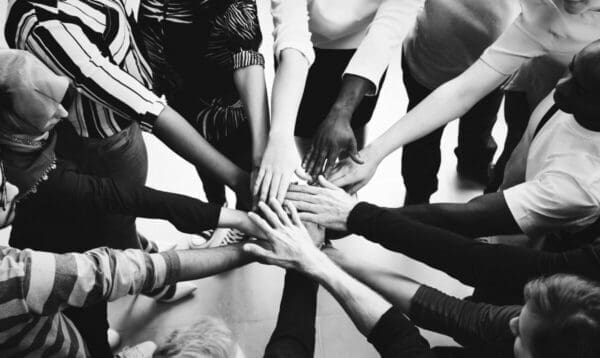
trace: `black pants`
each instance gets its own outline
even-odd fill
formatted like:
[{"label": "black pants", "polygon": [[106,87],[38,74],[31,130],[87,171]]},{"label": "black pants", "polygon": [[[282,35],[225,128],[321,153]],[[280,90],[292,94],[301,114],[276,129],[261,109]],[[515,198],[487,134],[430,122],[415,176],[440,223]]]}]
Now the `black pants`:
[{"label": "black pants", "polygon": [[[497,114],[502,98],[501,90],[496,89],[480,101],[468,112],[460,118],[458,145],[455,151],[458,161],[458,166],[476,172],[481,171],[486,172],[497,148],[496,143],[491,135],[492,130],[497,118]],[[429,202],[429,198],[438,188],[437,174],[441,163],[440,141],[445,127],[441,127],[428,135],[409,144],[404,146],[402,156],[402,173],[406,190],[405,204],[416,204]],[[408,96],[409,101],[407,110],[409,111],[417,105],[430,94],[433,90],[426,88],[414,79],[403,55],[402,63],[403,73],[403,80]]]},{"label": "black pants", "polygon": [[315,325],[317,301],[317,295],[318,285],[309,278],[295,271],[289,270],[286,273],[283,292],[277,324],[265,350],[264,358],[311,358],[314,356],[315,344]]},{"label": "black pants", "polygon": [[527,127],[530,116],[533,110],[530,105],[525,92],[519,91],[505,91],[505,102],[504,111],[507,128],[507,134],[503,151],[497,161],[489,183],[485,190],[486,193],[496,192],[502,183],[506,165],[515,148],[521,139]]},{"label": "black pants", "polygon": [[[304,138],[312,138],[319,126],[327,116],[336,100],[342,87],[342,75],[356,50],[336,50],[315,48],[315,60],[308,73],[304,93],[300,105],[295,128],[295,135]],[[352,115],[351,126],[356,132],[362,129],[371,118],[379,96],[365,96]]]}]

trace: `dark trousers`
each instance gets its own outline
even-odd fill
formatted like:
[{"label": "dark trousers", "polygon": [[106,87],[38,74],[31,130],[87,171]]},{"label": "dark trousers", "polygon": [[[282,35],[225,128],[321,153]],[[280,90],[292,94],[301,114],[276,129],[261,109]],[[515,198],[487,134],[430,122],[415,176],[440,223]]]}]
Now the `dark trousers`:
[{"label": "dark trousers", "polygon": [[[470,171],[486,173],[495,153],[497,146],[491,134],[502,98],[501,90],[496,89],[480,101],[468,112],[460,118],[458,145],[455,151],[458,161],[458,166]],[[445,127],[441,127],[428,135],[409,144],[404,146],[402,156],[402,174],[406,190],[405,204],[413,204],[428,203],[430,197],[438,188],[437,174],[441,163],[440,141]],[[403,80],[408,96],[409,101],[407,110],[409,111],[434,91],[425,87],[415,80],[408,65],[403,56],[402,62],[403,74]]]},{"label": "dark trousers", "polygon": [[[308,73],[304,92],[299,108],[294,135],[304,138],[312,138],[319,126],[327,116],[336,100],[342,87],[343,80],[342,76],[355,51],[354,49],[345,50],[315,49],[315,60]],[[355,132],[360,131],[371,118],[379,96],[365,96],[352,115],[351,125]]]},{"label": "dark trousers", "polygon": [[[91,175],[109,177],[134,185],[144,185],[146,180],[148,168],[147,153],[139,125],[134,123],[126,129],[115,135],[106,139],[89,139],[77,137],[69,123],[65,123],[59,127],[57,152],[60,156],[74,161],[82,173]],[[80,237],[79,242],[73,243],[73,247],[83,251],[102,246],[120,249],[135,248],[140,248],[134,217],[119,215],[100,215],[85,219],[89,221],[89,227],[95,230],[89,242]],[[112,353],[107,340],[108,323],[107,318],[107,303],[101,303],[85,308],[69,308],[64,313],[74,322],[85,342],[92,357],[112,357]]]},{"label": "dark trousers", "polygon": [[317,295],[318,285],[309,278],[295,271],[289,270],[286,273],[282,298],[277,323],[274,331],[266,347],[264,357],[267,358],[310,358],[314,357],[315,344],[315,325],[317,301]]},{"label": "dark trousers", "polygon": [[[240,125],[234,132],[219,140],[211,143],[214,148],[229,159],[236,165],[247,172],[252,172],[252,143],[249,126],[247,121]],[[203,184],[203,186],[208,202],[219,205],[223,205],[226,201],[225,190],[225,186],[221,181],[214,179],[211,175],[206,174],[206,170],[196,169]],[[243,208],[243,204],[238,202],[236,206],[240,209]]]},{"label": "dark trousers", "polygon": [[506,165],[512,153],[524,134],[528,124],[530,116],[533,110],[530,105],[525,92],[519,91],[505,91],[505,102],[504,111],[507,128],[507,135],[505,141],[503,150],[495,165],[490,181],[484,192],[489,193],[496,192],[502,183]]}]

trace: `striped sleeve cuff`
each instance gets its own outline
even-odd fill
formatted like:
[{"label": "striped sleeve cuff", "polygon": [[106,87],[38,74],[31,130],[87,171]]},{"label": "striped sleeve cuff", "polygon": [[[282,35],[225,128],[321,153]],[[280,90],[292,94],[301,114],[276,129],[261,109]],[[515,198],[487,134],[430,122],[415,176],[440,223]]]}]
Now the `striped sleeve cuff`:
[{"label": "striped sleeve cuff", "polygon": [[148,255],[154,269],[154,274],[148,277],[144,288],[144,292],[150,292],[166,285],[174,283],[179,276],[181,265],[178,255],[173,251],[169,251],[160,253]]},{"label": "striped sleeve cuff", "polygon": [[264,69],[264,63],[265,63],[263,55],[256,51],[248,50],[243,50],[238,52],[233,55],[233,70],[235,70],[255,65],[261,65]]},{"label": "striped sleeve cuff", "polygon": [[160,96],[162,97],[157,97],[146,106],[145,113],[143,113],[141,117],[140,124],[141,129],[147,132],[152,132],[153,127],[157,119],[160,114],[165,108],[167,106],[167,102],[165,96]]}]

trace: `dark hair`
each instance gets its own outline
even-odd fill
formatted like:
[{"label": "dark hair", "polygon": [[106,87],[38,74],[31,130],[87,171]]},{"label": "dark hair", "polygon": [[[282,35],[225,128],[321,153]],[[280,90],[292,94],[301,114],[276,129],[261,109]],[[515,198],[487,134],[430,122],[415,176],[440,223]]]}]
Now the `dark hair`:
[{"label": "dark hair", "polygon": [[537,358],[595,358],[600,357],[600,286],[596,283],[571,275],[560,274],[545,278],[536,279],[528,283],[524,290],[525,301],[531,310],[542,318],[543,322],[542,329],[533,336],[533,355]]}]

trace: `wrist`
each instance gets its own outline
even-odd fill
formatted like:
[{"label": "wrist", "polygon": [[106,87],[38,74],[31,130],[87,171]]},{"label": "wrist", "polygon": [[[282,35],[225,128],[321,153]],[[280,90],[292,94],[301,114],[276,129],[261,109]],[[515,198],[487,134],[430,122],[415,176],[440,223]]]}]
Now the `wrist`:
[{"label": "wrist", "polygon": [[364,147],[360,152],[360,154],[369,161],[376,163],[378,166],[386,156],[385,152],[380,147],[377,143],[372,143]]},{"label": "wrist", "polygon": [[302,269],[306,274],[314,279],[319,282],[322,282],[326,280],[328,275],[337,267],[327,256],[325,253],[315,247],[314,255],[302,265]]}]

